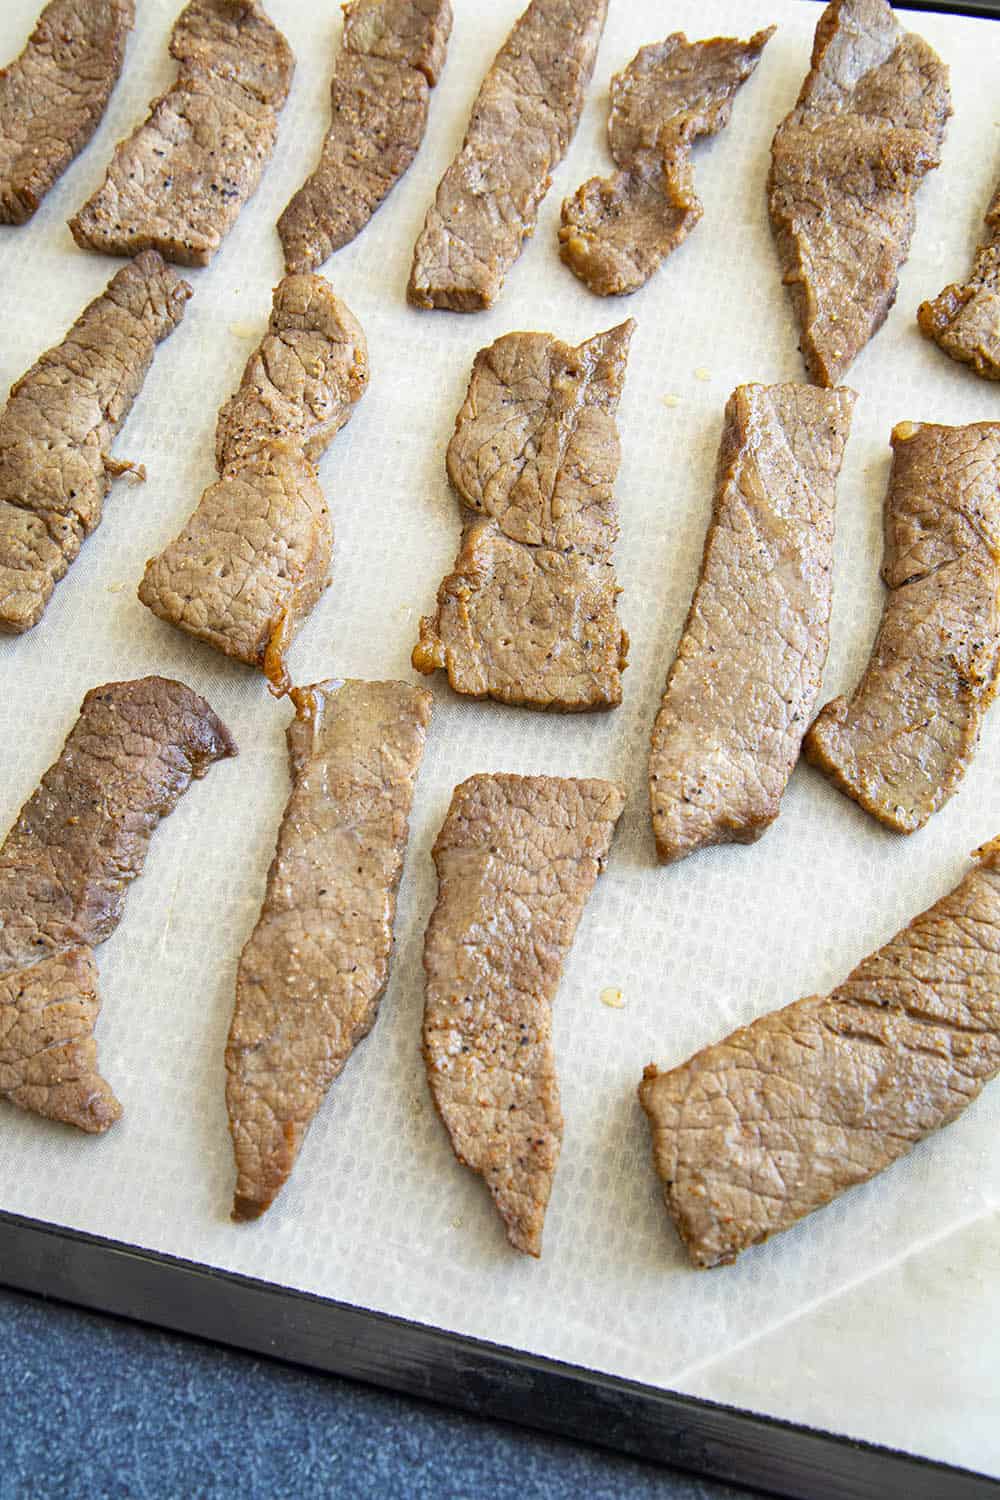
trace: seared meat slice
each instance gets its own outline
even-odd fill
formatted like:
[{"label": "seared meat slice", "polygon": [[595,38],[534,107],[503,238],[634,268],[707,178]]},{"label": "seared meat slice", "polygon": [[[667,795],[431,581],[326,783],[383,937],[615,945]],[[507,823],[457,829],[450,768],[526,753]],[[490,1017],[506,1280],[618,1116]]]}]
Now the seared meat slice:
[{"label": "seared meat slice", "polygon": [[831,0],[817,26],[811,68],[795,106],[774,135],[768,201],[777,247],[800,326],[802,352],[811,380],[831,387],[843,377],[856,355],[880,328],[895,300],[899,271],[907,256],[915,219],[915,193],[926,173],[939,164],[939,153],[951,107],[947,68],[923,39],[901,29],[887,0]]},{"label": "seared meat slice", "polygon": [[93,1030],[100,1007],[93,949],[108,938],[121,920],[127,886],[141,873],[152,834],[194,780],[203,776],[214,761],[237,753],[231,735],[204,700],[179,682],[150,677],[96,688],[88,693],[62,752],[22,811],[0,850],[0,1093],[21,1107],[96,1134],[105,1130],[121,1115],[121,1106],[98,1072]]},{"label": "seared meat slice", "polygon": [[330,681],[293,693],[297,714],[287,733],[293,788],[282,822],[261,916],[239,959],[235,1008],[226,1051],[227,1103],[238,1173],[233,1214],[236,1220],[255,1219],[269,1207],[289,1176],[312,1119],[353,1050],[373,1026],[388,981],[396,898],[409,832],[408,819],[431,714],[432,695],[402,682]]},{"label": "seared meat slice", "polygon": [[974,755],[984,714],[997,689],[1000,658],[1000,422],[957,427],[902,423],[892,433],[893,465],[885,506],[885,551],[882,576],[890,591],[869,664],[851,699],[837,698],[823,708],[804,740],[806,757],[877,819],[899,833],[915,832],[955,791]]},{"label": "seared meat slice", "polygon": [[439,587],[436,616],[423,618],[412,665],[426,674],[445,667],[454,691],[510,703],[569,711],[614,707],[621,702],[621,673],[626,666],[628,639],[617,618],[612,548],[618,533],[618,510],[613,488],[621,456],[616,421],[633,325],[630,321],[572,348],[545,333],[508,334],[477,355],[467,396],[448,449],[447,470],[463,509],[463,542],[453,571]]},{"label": "seared meat slice", "polygon": [[739,386],[728,403],[718,463],[716,496],[697,586],[653,731],[650,764],[651,809],[659,859],[667,864],[711,843],[756,841],[774,821],[814,706],[828,650],[836,483],[849,430],[855,394],[843,387],[829,393],[807,385]]},{"label": "seared meat slice", "polygon": [[127,471],[145,472],[110,456],[110,445],[124,422],[150,368],[157,344],[170,334],[182,318],[191,290],[154,252],[147,252],[115,274],[104,293],[87,307],[61,344],[46,352],[13,387],[0,423],[0,631],[20,634],[39,622],[55,586],[76,558],[84,539],[98,527],[113,477]]},{"label": "seared meat slice", "polygon": [[215,456],[221,477],[208,488],[180,535],[148,564],[137,595],[156,615],[218,649],[264,671],[278,689],[288,687],[284,651],[328,584],[333,540],[331,522],[314,463],[349,418],[369,379],[366,336],[354,316],[319,275],[287,277],[275,290],[269,333],[247,363],[240,388],[219,412]]},{"label": "seared meat slice", "polygon": [[344,35],[331,86],[332,120],[317,169],[288,204],[277,224],[289,273],[316,270],[333,252],[353,240],[413,162],[425,134],[430,93],[443,68],[452,22],[450,0],[350,0],[345,9]]},{"label": "seared meat slice", "polygon": [[407,297],[417,306],[471,312],[493,305],[526,237],[533,233],[539,206],[576,130],[606,18],[608,0],[531,0],[488,71],[475,103],[462,149],[443,177],[416,244]]},{"label": "seared meat slice", "polygon": [[32,217],[46,194],[90,139],[101,120],[123,65],[127,35],[134,24],[134,0],[53,0],[44,8],[22,54],[0,73],[0,223],[22,224]]},{"label": "seared meat slice", "polygon": [[258,184],[277,140],[277,113],[286,101],[295,63],[285,39],[254,0],[191,0],[175,23],[170,50],[180,64],[179,76],[170,90],[152,103],[147,120],[117,146],[104,183],[69,224],[78,245],[106,254],[129,255],[153,247],[169,261],[191,266],[207,265]]},{"label": "seared meat slice", "polygon": [[592,292],[604,296],[637,291],[698,223],[703,210],[694,186],[690,147],[698,137],[715,135],[728,124],[736,91],[755,69],[763,49],[776,28],[770,27],[744,42],[726,38],[689,43],[683,33],[673,33],[663,42],[642,47],[625,70],[612,78],[609,136],[612,155],[620,170],[610,178],[593,177],[562,204],[562,226],[559,233],[562,258]]},{"label": "seared meat slice", "polygon": [[1000,839],[977,850],[978,865],[955,889],[864,962],[829,996],[813,996],[766,1015],[667,1073],[648,1066],[638,1093],[651,1128],[655,1166],[664,1186],[665,1202],[695,1267],[722,1265],[893,1164],[924,1137],[953,1121],[1000,1070]]},{"label": "seared meat slice", "polygon": [[922,303],[918,311],[918,320],[921,331],[954,359],[969,364],[977,374],[989,379],[1000,380],[1000,183],[984,219],[988,236],[977,251],[969,281],[963,285],[949,285],[934,300]]},{"label": "seared meat slice", "polygon": [[626,796],[622,788],[607,781],[477,774],[457,787],[433,851],[439,882],[438,900],[427,930],[424,954],[426,978],[423,1048],[431,1092],[458,1159],[484,1177],[515,1249],[539,1256],[544,1219],[562,1139],[563,1124],[551,1035],[551,1007],[585,902],[605,863]]}]

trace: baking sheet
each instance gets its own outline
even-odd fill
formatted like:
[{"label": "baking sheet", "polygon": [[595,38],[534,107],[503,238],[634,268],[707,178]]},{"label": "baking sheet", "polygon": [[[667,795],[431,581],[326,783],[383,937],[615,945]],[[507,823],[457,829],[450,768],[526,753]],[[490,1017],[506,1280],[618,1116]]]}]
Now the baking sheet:
[{"label": "baking sheet", "polygon": [[[239,949],[255,922],[287,782],[283,707],[256,677],[157,622],[134,598],[145,559],[172,538],[211,478],[214,418],[261,333],[282,266],[273,222],[311,165],[326,125],[328,65],[341,28],[336,8],[270,0],[300,63],[271,169],[211,268],[188,275],[196,291],[183,326],[162,349],[116,451],[149,467],[146,486],[117,485],[98,530],[31,636],[0,643],[0,820],[6,828],[59,749],[85,691],[96,682],[158,670],[202,691],[235,731],[242,753],[192,790],[159,833],[119,931],[99,953],[104,1006],[98,1029],[102,1066],[127,1112],[105,1139],[84,1139],[6,1107],[0,1109],[0,1207],[668,1388],[723,1400],[1000,1475],[995,1327],[1000,1308],[998,1089],[890,1172],[724,1271],[690,1272],[663,1211],[634,1090],[645,1062],[671,1065],[758,1013],[838,982],[855,962],[956,881],[973,846],[1000,831],[1000,715],[994,714],[961,792],[912,840],[886,834],[807,766],[795,771],[780,820],[757,847],[710,850],[666,871],[655,868],[643,779],[648,733],[697,572],[725,399],[739,381],[802,378],[796,335],[767,228],[764,185],[770,136],[800,87],[819,8],[805,0],[614,0],[582,126],[497,308],[471,318],[411,311],[403,299],[413,241],[441,171],[458,145],[480,77],[520,8],[519,0],[462,1],[421,157],[363,235],[325,268],[369,334],[373,386],[320,467],[337,530],[333,583],[290,653],[296,682],[332,675],[406,676],[417,623],[457,551],[458,515],[442,459],[475,350],[511,328],[544,328],[575,341],[630,314],[638,323],[621,415],[621,613],[634,642],[620,711],[565,720],[454,699],[440,681],[399,906],[395,967],[378,1026],[332,1091],[278,1205],[256,1226],[230,1224],[232,1164],[223,1103],[222,1060]],[[481,1181],[457,1165],[430,1103],[419,1056],[422,933],[435,896],[429,849],[458,779],[487,769],[621,777],[631,796],[611,861],[583,920],[554,1012],[566,1131],[540,1264],[513,1255]],[[977,421],[1000,413],[1000,390],[969,375],[918,336],[916,304],[965,272],[1000,159],[995,98],[983,75],[1000,37],[990,21],[903,14],[951,63],[956,106],[941,167],[922,188],[915,241],[890,321],[850,372],[860,398],[840,485],[833,636],[824,697],[856,681],[880,613],[880,518],[894,421]],[[608,79],[641,45],[674,29],[745,34],[775,19],[780,24],[724,135],[696,154],[704,221],[653,281],[628,302],[595,300],[557,261],[560,199],[608,161],[604,139]],[[173,0],[143,0],[123,79],[96,138],[26,228],[0,231],[5,308],[0,384],[7,385],[65,330],[116,267],[76,249],[64,222],[101,180],[111,147],[173,76],[166,50]],[[8,0],[0,17],[0,57],[20,49],[38,0]],[[622,1011],[599,1003],[608,985],[625,991]]]}]

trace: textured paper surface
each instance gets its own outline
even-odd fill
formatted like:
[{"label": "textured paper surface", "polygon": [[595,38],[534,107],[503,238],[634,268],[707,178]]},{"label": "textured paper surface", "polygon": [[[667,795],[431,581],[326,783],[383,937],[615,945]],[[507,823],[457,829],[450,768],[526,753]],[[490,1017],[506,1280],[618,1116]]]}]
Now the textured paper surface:
[{"label": "textured paper surface", "polygon": [[[964,873],[969,849],[1000,831],[1000,709],[957,796],[912,839],[889,836],[805,765],[795,771],[779,822],[756,847],[711,850],[667,870],[655,868],[644,780],[649,731],[698,569],[724,404],[737,382],[804,378],[768,227],[764,193],[770,136],[800,88],[819,7],[804,0],[614,0],[584,121],[497,307],[477,317],[410,311],[403,300],[413,243],[440,174],[460,141],[479,80],[519,9],[519,0],[458,0],[450,53],[419,160],[361,237],[327,263],[327,275],[367,328],[372,387],[320,465],[337,535],[332,585],[290,654],[297,683],[337,675],[407,676],[415,631],[458,547],[458,511],[444,474],[444,451],[476,351],[509,329],[546,329],[574,342],[631,314],[638,322],[621,414],[621,614],[634,642],[620,711],[565,719],[456,700],[440,679],[399,907],[395,969],[377,1027],[334,1087],[279,1204],[256,1226],[229,1223],[233,1170],[224,1106],[222,1058],[239,949],[255,923],[287,784],[284,732],[290,709],[270,698],[262,680],[157,621],[134,597],[146,558],[172,538],[213,476],[214,419],[262,332],[281,265],[275,219],[312,165],[327,122],[327,81],[341,26],[337,6],[270,0],[299,62],[274,161],[211,268],[187,274],[196,290],[184,324],[163,349],[115,452],[148,465],[146,485],[117,484],[103,522],[29,637],[0,641],[0,819],[5,829],[59,750],[89,686],[153,671],[179,677],[204,694],[234,730],[242,753],[193,788],[158,834],[119,931],[99,953],[104,1007],[98,1028],[101,1062],[127,1113],[104,1139],[89,1139],[0,1105],[0,1203],[4,1208],[671,1388],[687,1390],[1000,1474],[1000,1430],[996,1426],[1000,1085],[904,1163],[726,1270],[689,1271],[662,1206],[635,1088],[647,1061],[669,1066],[761,1012],[829,986]],[[482,1182],[456,1163],[430,1102],[419,1054],[422,935],[435,895],[429,850],[457,780],[486,769],[621,777],[631,795],[611,860],[583,920],[554,1011],[566,1130],[540,1264],[511,1253]],[[881,514],[892,424],[904,418],[959,423],[1000,415],[1000,388],[978,380],[918,336],[916,305],[966,270],[1000,158],[996,97],[982,70],[1000,51],[997,23],[903,12],[952,65],[955,106],[941,169],[926,180],[896,309],[848,377],[860,394],[839,490],[833,641],[823,699],[857,680],[880,613]],[[627,301],[594,299],[557,260],[560,200],[593,172],[611,170],[604,139],[609,75],[670,28],[744,35],[774,20],[780,25],[724,134],[695,154],[705,219],[644,291]],[[111,149],[170,78],[171,0],[143,0],[123,79],[95,139],[26,228],[0,230],[4,314],[0,380],[5,389],[103,287],[116,263],[77,251],[64,224],[101,180]],[[0,58],[19,50],[40,0],[7,0],[0,16]],[[623,1010],[600,1003],[607,986],[624,991]]]}]

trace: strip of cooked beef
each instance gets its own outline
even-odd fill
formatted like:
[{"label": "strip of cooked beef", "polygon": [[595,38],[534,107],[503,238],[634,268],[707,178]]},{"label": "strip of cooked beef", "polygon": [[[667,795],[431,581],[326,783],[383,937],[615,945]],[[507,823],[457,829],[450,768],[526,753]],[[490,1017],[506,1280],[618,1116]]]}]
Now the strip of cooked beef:
[{"label": "strip of cooked beef", "polygon": [[423,1049],[431,1092],[458,1160],[483,1176],[505,1224],[511,1246],[538,1257],[545,1215],[561,1144],[563,1123],[551,1034],[551,1007],[586,900],[605,863],[626,796],[622,788],[608,781],[478,774],[458,786],[433,851],[439,881],[438,899],[426,933],[424,959],[426,978]]},{"label": "strip of cooked beef", "polygon": [[809,385],[739,386],[728,402],[718,463],[715,499],[697,586],[652,734],[650,777],[652,820],[659,858],[667,864],[711,843],[756,841],[774,821],[816,701],[829,644],[836,483],[849,431],[855,395],[844,387],[825,392]]},{"label": "strip of cooked beef", "polygon": [[735,91],[753,73],[774,26],[742,42],[728,37],[689,43],[683,33],[673,33],[662,42],[642,47],[625,70],[611,78],[610,151],[620,170],[609,178],[593,177],[562,203],[561,258],[595,295],[618,295],[638,290],[698,223],[704,210],[694,186],[690,149],[697,138],[716,134],[729,123]]},{"label": "strip of cooked beef", "polygon": [[219,412],[215,456],[221,477],[208,488],[180,535],[147,565],[137,596],[159,617],[230,655],[262,670],[279,689],[288,686],[283,653],[328,584],[333,535],[328,511],[314,463],[349,417],[368,382],[367,346],[362,327],[321,276],[303,275],[284,278],[275,291],[268,335],[248,362],[239,389]]},{"label": "strip of cooked beef", "polygon": [[181,66],[174,85],[151,104],[147,119],[116,148],[104,183],[69,223],[79,246],[112,255],[129,255],[153,247],[168,260],[190,266],[207,265],[257,187],[276,143],[279,111],[286,100],[295,64],[287,43],[255,0],[191,0],[175,23],[169,51]]},{"label": "strip of cooked beef", "polygon": [[0,632],[20,634],[38,623],[56,585],[77,557],[84,539],[101,523],[104,502],[114,477],[126,471],[145,472],[110,456],[110,447],[142,386],[158,344],[180,323],[191,289],[153,252],[147,252],[119,271],[102,294],[86,308],[61,344],[47,351],[14,386],[0,421]]},{"label": "strip of cooked beef", "polygon": [[21,224],[31,218],[52,186],[87,144],[101,120],[123,66],[127,36],[135,22],[134,0],[49,0],[20,56],[0,72],[0,223]]},{"label": "strip of cooked beef", "polygon": [[666,1205],[695,1267],[721,1265],[890,1166],[926,1136],[956,1119],[1000,1069],[1000,843],[998,838],[976,852],[979,864],[946,896],[864,961],[829,996],[813,996],[761,1017],[667,1073],[648,1066],[638,1093],[651,1127],[655,1167],[663,1183]]},{"label": "strip of cooked beef", "polygon": [[508,703],[570,711],[615,707],[621,700],[621,675],[627,661],[628,639],[617,618],[612,549],[618,533],[618,509],[613,488],[621,455],[616,422],[633,325],[631,320],[572,348],[545,333],[508,334],[477,354],[468,393],[448,449],[446,470],[463,506],[463,540],[454,570],[439,586],[436,615],[423,618],[412,662],[423,673],[445,668],[454,691]]},{"label": "strip of cooked beef", "polygon": [[0,1094],[25,1109],[96,1134],[104,1131],[121,1115],[121,1105],[99,1072],[93,1031],[100,1008],[94,948],[106,940],[121,920],[127,886],[141,873],[152,834],[190,785],[216,761],[237,753],[229,732],[204,700],[181,683],[156,676],[98,687],[89,692],[58,760],[49,768],[0,849]]},{"label": "strip of cooked beef", "polygon": [[417,306],[471,312],[492,306],[501,291],[506,274],[519,255],[525,238],[533,233],[540,204],[576,130],[604,26],[608,0],[531,0],[495,59],[480,88],[461,150],[444,175],[416,245],[408,292],[409,300]]},{"label": "strip of cooked beef", "polygon": [[998,184],[985,218],[986,240],[978,247],[968,283],[962,285],[950,284],[933,300],[922,303],[918,311],[918,320],[921,331],[954,359],[970,365],[979,376],[1000,381],[1000,184]]},{"label": "strip of cooked beef", "polygon": [[925,174],[939,164],[941,143],[951,107],[947,68],[924,40],[901,29],[887,0],[831,0],[818,23],[810,70],[795,107],[775,132],[769,181],[769,207],[777,248],[800,327],[801,349],[811,380],[830,387],[842,379],[854,358],[882,325],[896,297],[899,271],[907,256],[915,220],[915,194]]},{"label": "strip of cooked beef", "polygon": [[962,427],[901,423],[892,434],[893,466],[885,504],[885,547],[882,576],[890,591],[869,664],[851,698],[838,697],[823,708],[805,738],[805,756],[869,813],[898,833],[915,832],[953,795],[975,753],[983,716],[996,691],[1000,672],[1000,423],[985,422]]},{"label": "strip of cooked beef", "polygon": [[297,714],[287,733],[293,788],[281,824],[260,918],[242,953],[237,976],[236,1003],[226,1051],[227,1103],[237,1169],[233,1219],[254,1220],[270,1206],[289,1177],[313,1117],[354,1049],[373,1027],[389,975],[396,897],[409,833],[408,818],[431,715],[432,695],[403,682],[329,681],[293,693]]},{"label": "strip of cooked beef", "polygon": [[331,88],[332,117],[317,169],[293,197],[277,222],[288,272],[314,271],[335,251],[353,240],[411,165],[421,145],[427,123],[430,89],[435,86],[444,64],[452,22],[450,0],[350,0],[345,9],[343,45],[336,61]]}]

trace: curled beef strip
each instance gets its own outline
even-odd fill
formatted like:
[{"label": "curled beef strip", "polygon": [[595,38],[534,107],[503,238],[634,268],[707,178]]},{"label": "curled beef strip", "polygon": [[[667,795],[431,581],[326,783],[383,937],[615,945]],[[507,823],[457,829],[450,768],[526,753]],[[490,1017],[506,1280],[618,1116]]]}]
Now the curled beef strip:
[{"label": "curled beef strip", "polygon": [[540,1256],[544,1219],[561,1145],[563,1123],[551,1036],[551,1007],[586,900],[605,864],[625,798],[623,789],[608,781],[478,774],[458,786],[433,850],[439,885],[437,902],[426,933],[424,959],[426,978],[423,1049],[431,1092],[458,1159],[484,1177],[514,1249]]},{"label": "curled beef strip", "polygon": [[1000,184],[998,184],[985,218],[987,237],[977,250],[969,281],[963,285],[950,284],[933,300],[922,303],[918,311],[918,321],[921,331],[955,360],[969,364],[979,376],[1000,381]]},{"label": "curled beef strip", "polygon": [[892,433],[893,465],[885,506],[885,552],[882,575],[890,591],[869,664],[852,697],[835,699],[823,708],[805,739],[805,755],[844,792],[896,833],[915,832],[954,793],[976,751],[982,719],[997,689],[1000,654],[1000,423],[980,423],[962,427],[901,423]]},{"label": "curled beef strip", "polygon": [[216,761],[237,753],[230,734],[205,701],[181,683],[157,676],[95,688],[86,695],[77,721],[59,756],[23,809],[0,850],[0,1094],[21,1108],[101,1134],[121,1115],[121,1106],[99,1072],[93,1031],[100,1008],[94,948],[106,940],[121,920],[127,886],[141,873],[152,834],[190,785]]},{"label": "curled beef strip", "polygon": [[519,255],[525,238],[533,233],[539,206],[576,130],[604,26],[608,0],[531,0],[495,59],[480,88],[461,150],[443,177],[416,244],[407,297],[415,306],[471,312],[492,306],[501,291],[506,274]]},{"label": "curled beef strip", "polygon": [[408,820],[431,713],[432,695],[402,682],[329,681],[293,693],[297,714],[287,733],[294,788],[284,813],[260,918],[242,953],[237,976],[236,1003],[226,1051],[227,1103],[238,1173],[233,1219],[254,1220],[268,1208],[289,1177],[312,1119],[354,1049],[373,1026],[388,981],[396,897],[409,833]]},{"label": "curled beef strip", "polygon": [[829,996],[813,996],[760,1018],[667,1073],[648,1066],[638,1093],[651,1129],[655,1167],[663,1183],[666,1205],[695,1267],[722,1265],[904,1157],[918,1141],[956,1119],[1000,1069],[1000,839],[977,850],[978,865],[955,889],[862,963]]},{"label": "curled beef strip", "polygon": [[152,103],[147,120],[116,148],[104,184],[69,223],[79,246],[112,255],[129,255],[154,247],[169,261],[191,266],[206,266],[256,188],[273,151],[277,135],[277,117],[290,88],[295,63],[287,43],[255,0],[191,0],[175,23],[169,51],[181,66],[172,88]]},{"label": "curled beef strip", "polygon": [[155,252],[147,252],[115,274],[104,293],[87,307],[61,344],[47,351],[13,387],[0,423],[0,631],[20,634],[38,623],[56,585],[76,558],[84,540],[99,526],[113,477],[130,470],[144,477],[143,469],[111,457],[109,449],[142,386],[158,345],[180,322],[191,290]]},{"label": "curled beef strip", "polygon": [[850,426],[855,393],[843,388],[827,392],[808,385],[739,386],[728,403],[718,463],[716,496],[699,579],[653,731],[650,761],[650,789],[653,826],[660,860],[667,864],[711,843],[756,841],[775,819],[819,691],[829,643],[836,482]]},{"label": "curled beef strip", "polygon": [[769,206],[777,248],[801,330],[801,349],[811,380],[830,387],[842,379],[854,358],[882,325],[896,297],[899,271],[907,256],[915,220],[915,193],[927,172],[939,164],[941,143],[951,107],[947,68],[923,39],[901,29],[887,0],[832,0],[821,16],[815,36],[811,67],[795,107],[775,132],[769,181]]},{"label": "curled beef strip", "polygon": [[367,345],[361,326],[321,276],[287,276],[276,289],[268,334],[248,362],[239,389],[219,412],[215,456],[221,478],[209,487],[179,536],[148,563],[137,596],[159,617],[223,652],[264,671],[279,690],[288,686],[283,653],[328,584],[333,540],[331,522],[314,463],[350,416],[368,381]]},{"label": "curled beef strip", "polygon": [[0,72],[0,223],[21,224],[31,218],[52,186],[87,144],[101,120],[123,66],[127,36],[134,23],[134,0],[52,0],[43,10],[22,54]]},{"label": "curled beef strip", "polygon": [[609,140],[612,155],[620,170],[610,178],[593,177],[562,204],[561,258],[596,295],[617,295],[637,291],[687,236],[702,216],[703,208],[694,187],[690,148],[697,138],[716,134],[728,124],[736,91],[752,74],[775,27],[755,33],[747,42],[724,38],[689,43],[683,33],[673,33],[663,42],[642,47],[624,71],[612,77]]},{"label": "curled beef strip", "polygon": [[477,355],[468,392],[448,449],[447,472],[463,506],[463,540],[454,570],[439,586],[436,615],[423,618],[412,662],[424,674],[444,667],[455,692],[509,703],[568,712],[615,707],[621,700],[621,674],[627,662],[628,638],[617,618],[612,548],[618,533],[618,510],[613,489],[621,454],[616,422],[633,325],[631,320],[572,348],[545,333],[508,334]]},{"label": "curled beef strip", "polygon": [[346,5],[343,44],[336,61],[331,88],[332,119],[316,170],[294,196],[277,222],[289,273],[316,270],[332,253],[354,239],[412,163],[420,147],[426,127],[430,94],[443,68],[453,18],[449,0],[352,0]]}]

